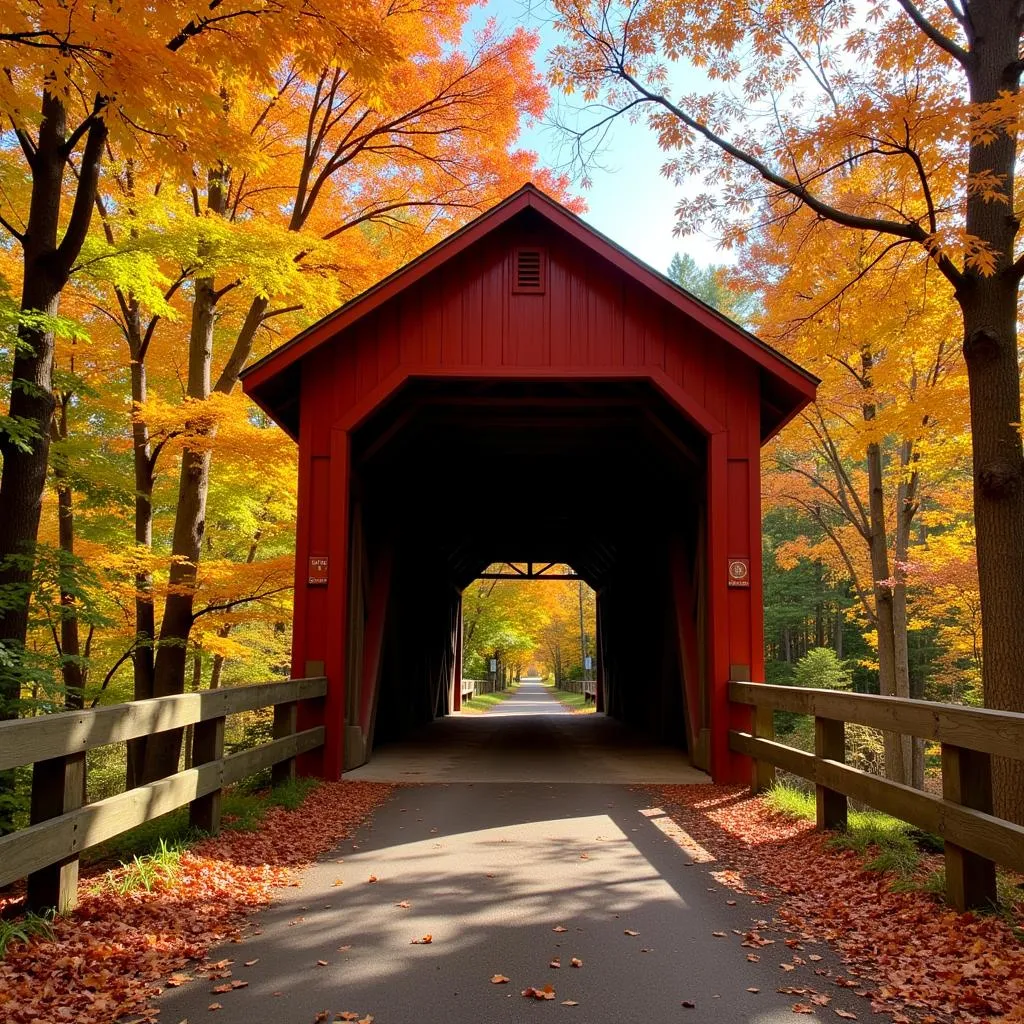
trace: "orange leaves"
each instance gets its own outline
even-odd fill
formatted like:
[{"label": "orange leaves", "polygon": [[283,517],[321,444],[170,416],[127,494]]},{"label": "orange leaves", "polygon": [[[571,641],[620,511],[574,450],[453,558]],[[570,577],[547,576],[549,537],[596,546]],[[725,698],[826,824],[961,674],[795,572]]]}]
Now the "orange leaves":
[{"label": "orange leaves", "polygon": [[582,959],[576,957],[572,957],[570,962],[572,968],[582,968],[583,964]]},{"label": "orange leaves", "polygon": [[433,939],[432,934],[428,933],[419,938],[412,939],[410,944],[421,944],[425,945],[433,943]]},{"label": "orange leaves", "polygon": [[554,1000],[556,994],[554,988],[549,984],[540,988],[528,987],[521,992],[522,997],[531,998],[537,1000]]},{"label": "orange leaves", "polygon": [[[387,799],[393,788],[384,784],[347,782],[323,784],[312,792],[299,810],[271,809],[256,832],[227,831],[186,851],[172,888],[134,893],[128,900],[107,889],[95,891],[95,878],[82,878],[77,911],[53,920],[54,941],[42,940],[10,950],[0,965],[0,1019],[18,1021],[70,1019],[79,1024],[106,1024],[115,1019],[143,1015],[159,977],[169,989],[202,980],[215,982],[218,997],[245,988],[251,982],[231,976],[231,959],[204,960],[210,947],[239,937],[239,927],[248,912],[269,902],[276,888],[291,882],[290,869],[309,863],[358,825],[370,810]],[[200,961],[192,971],[181,970],[189,960]],[[255,967],[259,958],[245,961],[245,967]]]},{"label": "orange leaves", "polygon": [[[788,947],[796,950],[827,938],[848,965],[847,976],[832,975],[820,953],[801,953],[798,959],[837,989],[848,989],[861,997],[872,997],[875,1012],[896,1013],[897,1021],[904,1006],[917,1007],[927,1019],[974,1024],[981,1019],[1004,1019],[1020,1002],[1024,972],[1024,944],[1001,920],[951,912],[923,892],[892,892],[888,875],[865,871],[859,855],[830,849],[809,823],[775,816],[762,801],[733,788],[713,786],[663,786],[654,790],[658,803],[695,839],[737,870],[729,884],[735,889],[755,878],[778,891]],[[781,986],[778,991],[800,998],[799,1007],[825,1007],[842,1020],[857,1020],[857,1014],[834,1005],[831,995],[800,984]],[[743,936],[742,946],[759,949],[774,942],[761,933],[771,925],[766,920]],[[789,982],[799,964],[783,963],[778,966]],[[748,952],[748,962],[764,960],[763,953]],[[877,993],[867,978],[869,972],[879,981]]]},{"label": "orange leaves", "polygon": [[509,983],[510,979],[508,977],[501,974],[495,974],[490,979],[491,983],[496,985]]}]

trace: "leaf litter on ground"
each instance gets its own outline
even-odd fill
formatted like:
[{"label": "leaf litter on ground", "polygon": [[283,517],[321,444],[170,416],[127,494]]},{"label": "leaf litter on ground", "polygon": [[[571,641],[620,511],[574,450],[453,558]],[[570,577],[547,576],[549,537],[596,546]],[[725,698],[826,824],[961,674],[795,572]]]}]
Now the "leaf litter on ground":
[{"label": "leaf litter on ground", "polygon": [[370,812],[390,797],[395,787],[384,783],[340,782],[316,786],[296,811],[273,806],[266,814],[257,831],[227,831],[184,850],[175,879],[118,896],[110,887],[97,888],[95,873],[84,872],[79,885],[78,909],[53,921],[53,939],[40,938],[9,950],[0,967],[0,1019],[6,1024],[72,1020],[77,1024],[104,1024],[133,1014],[151,1018],[150,1000],[166,987],[174,988],[196,980],[219,980],[230,976],[228,960],[194,966],[216,945],[241,941],[246,916],[270,902],[277,888],[296,885],[294,872],[354,832]]}]

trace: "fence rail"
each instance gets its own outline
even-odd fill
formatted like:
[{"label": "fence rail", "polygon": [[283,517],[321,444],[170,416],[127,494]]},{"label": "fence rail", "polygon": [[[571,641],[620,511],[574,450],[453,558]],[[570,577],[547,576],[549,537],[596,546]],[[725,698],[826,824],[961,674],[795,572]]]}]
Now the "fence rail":
[{"label": "fence rail", "polygon": [[[62,713],[0,723],[0,770],[33,764],[31,826],[0,838],[0,886],[28,877],[27,903],[33,907],[57,906],[62,912],[75,906],[79,853],[133,827],[182,806],[189,805],[191,824],[210,832],[219,831],[222,788],[270,766],[276,783],[294,776],[295,757],[323,745],[323,726],[296,732],[297,703],[325,696],[327,679],[319,677],[156,698],[89,710]],[[83,807],[87,750],[181,727],[193,725],[192,768]],[[224,756],[224,728],[226,716],[267,707],[274,707],[273,740],[259,747]]]},{"label": "fence rail", "polygon": [[[754,758],[752,786],[758,792],[771,785],[777,767],[815,783],[817,827],[822,830],[846,828],[848,797],[944,838],[947,896],[960,909],[993,903],[996,897],[995,864],[1024,872],[1024,827],[992,815],[991,755],[1024,760],[1024,714],[963,707],[918,700],[743,682],[729,683],[730,701],[754,707],[754,732],[730,731],[730,749]],[[941,742],[943,796],[925,793],[845,764],[845,723],[852,723]],[[774,740],[774,711],[787,711],[815,717],[815,752],[810,754]]]},{"label": "fence rail", "polygon": [[468,679],[463,679],[461,682],[461,699],[464,700],[472,699],[479,681]]},{"label": "fence rail", "polygon": [[596,689],[597,685],[596,680],[585,680],[582,681],[582,692],[586,699],[595,700],[596,702]]}]

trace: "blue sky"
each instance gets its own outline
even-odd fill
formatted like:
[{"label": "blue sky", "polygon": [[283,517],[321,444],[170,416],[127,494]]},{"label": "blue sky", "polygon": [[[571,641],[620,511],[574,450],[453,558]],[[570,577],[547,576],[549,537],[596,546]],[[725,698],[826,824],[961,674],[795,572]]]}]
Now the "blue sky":
[{"label": "blue sky", "polygon": [[[700,264],[730,262],[729,254],[718,250],[714,238],[700,232],[677,239],[672,233],[675,219],[673,211],[682,191],[659,173],[666,155],[658,148],[652,132],[643,123],[629,124],[624,119],[613,127],[598,167],[592,169],[590,188],[580,190],[589,207],[583,219],[662,273],[676,251],[689,252]],[[490,0],[473,18],[472,25],[477,27],[492,16],[507,31],[521,24],[541,32],[541,44],[535,58],[542,72],[546,70],[548,51],[559,42],[559,34],[543,18],[542,3],[532,0],[532,7],[541,13],[530,13],[531,0]],[[560,131],[540,123],[526,130],[521,139],[524,146],[538,152],[544,164],[557,167],[568,160]],[[549,118],[555,117],[559,109],[566,110],[566,101],[554,93]]]}]

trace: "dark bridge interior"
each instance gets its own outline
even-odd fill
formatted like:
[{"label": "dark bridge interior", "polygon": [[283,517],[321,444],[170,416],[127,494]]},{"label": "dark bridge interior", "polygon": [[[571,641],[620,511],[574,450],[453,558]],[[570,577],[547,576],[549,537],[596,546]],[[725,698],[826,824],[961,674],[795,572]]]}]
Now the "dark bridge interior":
[{"label": "dark bridge interior", "polygon": [[[691,639],[702,632],[700,590],[705,509],[706,439],[648,382],[447,380],[414,380],[376,411],[352,436],[353,548],[369,570],[390,558],[393,569],[385,619],[378,694],[367,747],[400,737],[411,729],[447,712],[457,644],[459,593],[493,561],[569,563],[598,594],[598,630],[606,712],[662,741],[687,746],[684,661],[700,674],[704,647]],[[368,616],[368,588],[354,582],[353,622]],[[683,621],[689,622],[692,651],[685,653]],[[352,651],[352,668],[362,654]]]}]

